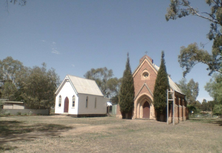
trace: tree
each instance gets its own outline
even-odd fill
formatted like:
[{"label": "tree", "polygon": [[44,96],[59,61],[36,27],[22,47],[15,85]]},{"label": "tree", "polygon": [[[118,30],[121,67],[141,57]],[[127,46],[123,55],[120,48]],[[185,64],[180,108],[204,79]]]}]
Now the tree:
[{"label": "tree", "polygon": [[216,104],[214,107],[213,112],[215,115],[222,115],[222,104]]},{"label": "tree", "polygon": [[162,51],[161,59],[161,63],[160,67],[158,71],[157,77],[155,82],[154,93],[154,107],[157,114],[157,117],[164,112],[166,108],[167,98],[167,89],[169,89],[169,84],[168,77],[166,69],[164,56],[164,52]]},{"label": "tree", "polygon": [[120,86],[119,99],[119,103],[120,109],[122,116],[123,120],[124,118],[128,118],[131,119],[132,117],[133,110],[134,106],[134,95],[135,97],[134,88],[134,83],[130,66],[129,55],[128,53],[127,55],[127,60],[125,69],[123,74],[121,88]]},{"label": "tree", "polygon": [[218,102],[222,104],[222,74],[214,74],[210,80],[205,86],[205,90],[209,93],[210,96],[214,98],[214,101]]},{"label": "tree", "polygon": [[206,100],[207,99],[203,99],[202,104],[202,111],[209,111],[208,104]]},{"label": "tree", "polygon": [[[218,102],[212,101],[208,101],[208,107],[211,112],[213,112],[214,107],[217,103]],[[213,113],[212,114],[213,116]]]},{"label": "tree", "polygon": [[197,109],[195,106],[191,105],[187,105],[188,112],[191,113],[196,113]]},{"label": "tree", "polygon": [[100,89],[104,96],[108,97],[106,98],[111,98],[117,96],[119,90],[119,86],[120,82],[118,78],[114,77],[113,76],[113,72],[111,68],[110,70],[105,67],[103,68],[99,68],[95,69],[93,68],[85,73],[84,77],[88,79],[90,79],[95,80]]},{"label": "tree", "polygon": [[21,73],[25,68],[21,62],[17,60],[15,60],[11,57],[8,57],[4,59],[1,61],[0,59],[0,77],[1,97],[12,100],[17,100],[18,98],[17,89],[21,87],[18,84],[19,76]]},{"label": "tree", "polygon": [[117,104],[119,100],[118,95],[120,89],[121,83],[121,77],[120,79],[114,78],[110,78],[112,79],[109,79],[107,83],[109,85],[107,85],[110,92],[109,98],[110,96],[110,102],[111,100],[112,104]]},{"label": "tree", "polygon": [[186,68],[183,74],[184,76],[191,71],[192,68],[198,63],[202,63],[208,65],[209,74],[210,76],[213,72],[217,72],[222,73],[222,63],[221,65],[222,57],[222,34],[221,36],[222,30],[221,28],[222,24],[222,0],[206,0],[206,2],[211,8],[211,12],[205,12],[201,14],[199,13],[198,9],[193,8],[190,4],[191,4],[189,0],[171,0],[170,6],[167,10],[167,14],[165,16],[167,21],[172,20],[190,15],[194,15],[207,20],[211,22],[210,27],[210,31],[208,32],[208,36],[209,40],[213,40],[212,53],[210,54],[205,50],[199,48],[196,43],[191,44],[186,47],[181,47],[180,54],[178,57],[178,60],[182,68]]},{"label": "tree", "polygon": [[15,100],[16,98],[16,94],[15,93],[17,92],[17,88],[16,87],[11,81],[7,81],[7,83],[6,81],[2,87],[2,98],[11,100]]},{"label": "tree", "polygon": [[54,100],[55,96],[54,94],[56,90],[59,83],[59,78],[54,69],[50,69],[48,70],[46,69],[46,65],[47,64],[43,63],[42,67],[37,67],[37,66],[33,68],[28,70],[28,77],[21,79],[22,88],[20,89],[24,92],[21,95],[21,96],[24,100],[25,105],[29,107],[29,108],[38,109],[50,109],[53,105],[54,107]]},{"label": "tree", "polygon": [[195,107],[197,111],[200,110],[201,110],[202,106],[202,105],[198,100],[193,102],[192,102],[189,104],[187,104]]},{"label": "tree", "polygon": [[22,69],[24,67],[22,63],[20,61],[16,60],[15,60],[11,57],[10,56],[6,58],[1,61],[0,62],[0,78],[4,83],[4,81],[8,81],[10,80],[14,84],[16,83],[16,79],[17,75]]},{"label": "tree", "polygon": [[199,86],[198,82],[196,82],[192,79],[187,83],[186,84],[186,80],[184,77],[183,79],[179,81],[178,85],[182,92],[183,93],[186,95],[186,100],[188,103],[189,104],[196,102],[196,99],[198,95],[199,91]]}]

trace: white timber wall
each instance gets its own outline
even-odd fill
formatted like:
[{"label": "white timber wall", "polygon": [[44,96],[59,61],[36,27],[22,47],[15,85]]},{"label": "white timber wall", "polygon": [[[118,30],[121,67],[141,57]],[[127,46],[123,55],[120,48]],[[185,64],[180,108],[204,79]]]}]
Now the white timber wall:
[{"label": "white timber wall", "polygon": [[[79,94],[79,110],[78,114],[106,114],[107,104],[106,105],[106,100],[103,96],[89,95],[83,94]],[[88,95],[88,105],[86,108],[86,98]],[[96,102],[96,108],[95,105],[95,98],[97,99]]]},{"label": "white timber wall", "polygon": [[[65,82],[61,89],[56,96],[55,103],[55,113],[59,114],[63,114],[64,113],[64,109],[65,99],[67,96],[69,100],[69,103],[68,114],[76,114],[74,115],[78,114],[78,103],[79,99],[77,95],[74,91],[74,90],[71,85],[70,82]],[[74,94],[75,98],[75,107],[72,107],[72,98]],[[59,108],[59,97],[61,94],[61,105]]]},{"label": "white timber wall", "polygon": [[3,107],[3,109],[24,109],[24,106],[23,105],[13,104],[4,104]]}]

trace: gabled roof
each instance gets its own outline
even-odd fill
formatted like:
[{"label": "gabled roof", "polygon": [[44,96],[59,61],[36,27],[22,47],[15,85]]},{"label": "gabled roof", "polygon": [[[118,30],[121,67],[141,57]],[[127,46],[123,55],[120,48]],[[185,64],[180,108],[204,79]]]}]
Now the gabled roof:
[{"label": "gabled roof", "polygon": [[102,92],[101,91],[95,81],[93,80],[82,78],[70,75],[67,75],[60,85],[55,93],[55,94],[59,94],[58,93],[61,89],[66,81],[69,81],[70,82],[72,86],[74,91],[78,94],[88,94],[92,95],[103,96]]},{"label": "gabled roof", "polygon": [[143,56],[140,60],[140,63],[133,73],[133,77],[134,77],[145,62],[147,62],[154,71],[155,73],[159,72],[155,69],[153,62],[153,60],[148,56],[147,55]]},{"label": "gabled roof", "polygon": [[[175,82],[174,83],[172,79],[171,79],[169,75],[168,74],[168,79],[170,87],[171,88],[176,91],[182,94],[184,94],[182,92]],[[158,72],[159,68],[157,65],[153,64],[156,70],[157,70]]]},{"label": "gabled roof", "polygon": [[[145,62],[146,62],[150,65],[153,70],[154,68],[154,72],[158,73],[159,67],[153,63],[153,61],[149,56],[145,55],[140,59],[140,63],[139,65],[135,70],[133,73],[133,76],[135,76],[137,72],[138,72],[140,68],[143,64]],[[176,91],[182,94],[183,94],[179,87],[177,86],[175,82],[173,82],[173,81],[170,77],[169,75],[168,77],[170,88],[171,88]]]}]

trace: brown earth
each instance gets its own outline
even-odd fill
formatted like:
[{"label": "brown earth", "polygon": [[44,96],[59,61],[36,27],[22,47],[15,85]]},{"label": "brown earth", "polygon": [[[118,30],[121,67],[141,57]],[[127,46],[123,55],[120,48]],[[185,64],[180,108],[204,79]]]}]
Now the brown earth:
[{"label": "brown earth", "polygon": [[182,122],[177,125],[168,125],[164,122],[159,122],[152,120],[124,120],[113,117],[80,118],[75,118],[68,116],[61,116],[57,115],[55,116],[20,116],[0,117],[0,152],[25,152],[29,153],[33,152],[40,153],[50,152],[65,153],[73,152],[77,153],[79,152],[83,153],[88,152],[98,153],[115,152],[119,153],[140,152],[190,152],[222,152],[222,121],[218,119],[216,120],[191,120]]}]

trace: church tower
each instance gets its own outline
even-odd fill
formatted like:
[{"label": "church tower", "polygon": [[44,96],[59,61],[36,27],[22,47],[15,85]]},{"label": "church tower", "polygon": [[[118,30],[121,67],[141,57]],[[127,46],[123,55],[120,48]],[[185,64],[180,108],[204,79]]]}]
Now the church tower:
[{"label": "church tower", "polygon": [[155,113],[153,103],[153,95],[156,77],[157,77],[157,71],[153,62],[152,58],[146,55],[144,55],[140,60],[138,67],[136,69],[133,74],[134,82],[135,94],[134,107],[133,118],[144,118],[155,119]]}]

